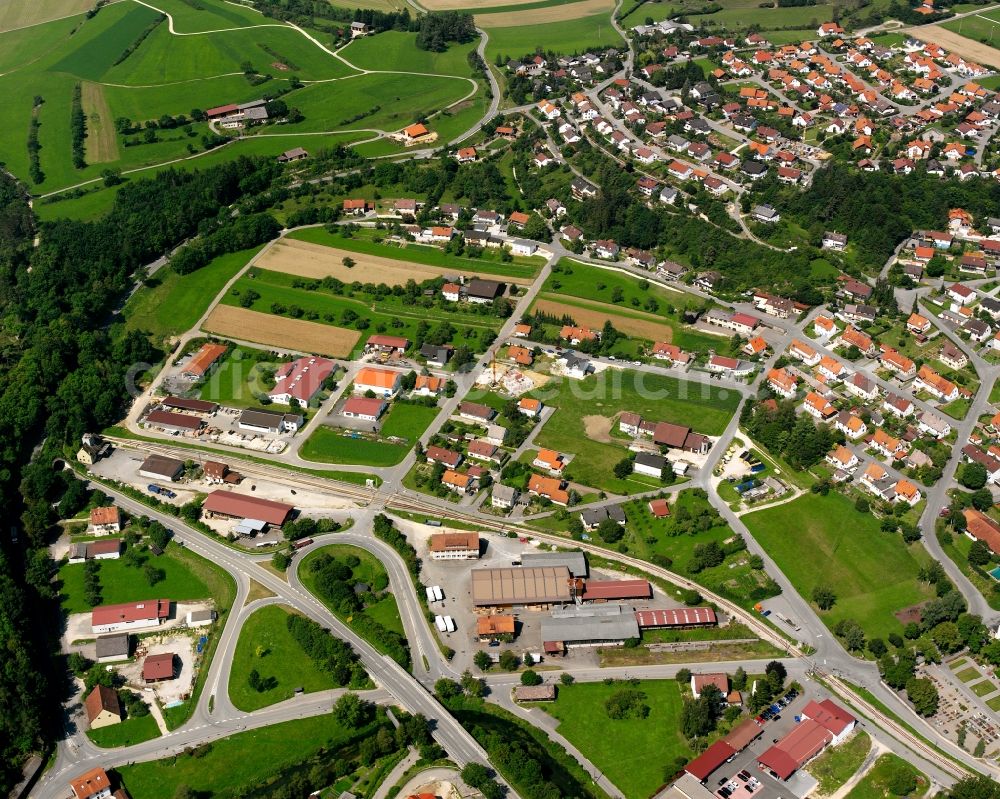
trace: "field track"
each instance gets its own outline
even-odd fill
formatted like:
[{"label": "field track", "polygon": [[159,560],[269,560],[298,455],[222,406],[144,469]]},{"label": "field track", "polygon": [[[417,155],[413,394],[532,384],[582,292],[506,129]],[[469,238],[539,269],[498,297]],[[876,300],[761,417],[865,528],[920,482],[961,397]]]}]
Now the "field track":
[{"label": "field track", "polygon": [[[347,283],[356,281],[385,283],[389,285],[403,285],[411,278],[419,282],[440,276],[455,274],[456,268],[412,263],[325,246],[284,237],[259,258],[256,267],[312,279],[321,279],[329,275]],[[532,278],[495,277],[502,282],[530,285]],[[345,257],[352,259],[356,265],[350,269],[342,264]],[[485,278],[493,277],[487,271],[476,272]],[[484,264],[486,270],[490,265]]]},{"label": "field track", "polygon": [[104,163],[117,161],[120,156],[111,110],[100,84],[84,81],[82,85],[82,103],[87,122],[86,159],[87,163]]},{"label": "field track", "polygon": [[65,17],[83,13],[94,5],[93,0],[6,0],[0,4],[0,32],[12,30],[42,23]]},{"label": "field track", "polygon": [[298,319],[292,319],[233,306],[217,305],[203,325],[205,330],[224,336],[286,349],[335,357],[348,357],[360,337],[359,331]]},{"label": "field track", "polygon": [[1000,50],[976,40],[958,34],[939,25],[930,25],[906,29],[900,32],[909,34],[925,42],[933,42],[950,51],[956,52],[965,58],[984,65],[1000,68]]},{"label": "field track", "polygon": [[[668,342],[672,340],[673,330],[669,325],[656,321],[652,315],[636,312],[636,316],[615,314],[615,308],[611,307],[606,311],[597,308],[583,307],[550,299],[540,298],[534,303],[534,309],[558,316],[569,315],[580,325],[599,330],[606,320],[610,320],[615,329],[632,336],[660,342]],[[640,316],[649,316],[649,319],[637,318]]]},{"label": "field track", "polygon": [[475,21],[478,26],[488,28],[549,24],[591,16],[605,12],[610,13],[614,6],[613,0],[582,0],[580,2],[521,11],[512,11],[489,14],[475,15]]}]

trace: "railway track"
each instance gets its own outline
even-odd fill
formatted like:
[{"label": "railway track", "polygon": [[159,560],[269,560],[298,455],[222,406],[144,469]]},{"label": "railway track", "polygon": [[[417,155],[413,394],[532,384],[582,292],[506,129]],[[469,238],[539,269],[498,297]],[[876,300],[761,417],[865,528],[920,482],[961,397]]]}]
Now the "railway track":
[{"label": "railway track", "polygon": [[[448,512],[446,516],[498,533],[518,532],[549,543],[563,546],[572,545],[597,556],[610,558],[666,580],[677,587],[694,589],[752,630],[762,639],[794,656],[808,660],[808,655],[796,645],[788,641],[738,605],[677,574],[643,561],[584,542],[569,541],[565,538],[540,532],[535,529],[497,521],[486,520],[459,512]],[[958,780],[970,773],[887,714],[863,698],[841,679],[812,665],[811,673],[822,680],[844,701],[859,709],[870,719],[923,758]],[[440,507],[414,499],[395,497],[387,502],[387,508],[423,513],[433,516],[442,516]],[[986,767],[994,778],[1000,776],[1000,771]]]},{"label": "railway track", "polygon": [[[270,466],[243,459],[228,453],[220,453],[217,457],[226,461],[228,465],[247,477],[255,477],[259,479],[280,480],[283,484],[308,490],[316,490],[335,493],[340,496],[360,502],[367,505],[376,497],[377,490],[362,487],[332,478],[310,475],[276,465]],[[107,440],[120,447],[185,460],[197,459],[202,460],[211,458],[209,454],[171,445],[107,436]]]},{"label": "railway track", "polygon": [[[638,559],[586,542],[574,541],[519,524],[489,519],[440,506],[427,501],[397,494],[382,497],[376,489],[363,488],[338,480],[305,474],[277,466],[267,466],[226,454],[227,462],[247,477],[280,481],[288,486],[333,493],[366,506],[383,499],[387,511],[398,510],[454,519],[499,534],[527,535],[550,544],[561,546],[571,545],[591,554],[609,559],[662,579],[679,588],[696,590],[708,600],[752,630],[760,638],[793,656],[808,659],[808,655],[795,643],[788,640],[741,607],[678,574]],[[824,681],[831,690],[921,757],[957,779],[967,776],[968,771],[861,696],[840,678],[813,665],[811,674]],[[205,456],[186,448],[124,438],[108,437],[109,441],[124,448],[186,460],[194,455]],[[986,766],[988,773],[994,778],[1000,777],[1000,770]]]}]

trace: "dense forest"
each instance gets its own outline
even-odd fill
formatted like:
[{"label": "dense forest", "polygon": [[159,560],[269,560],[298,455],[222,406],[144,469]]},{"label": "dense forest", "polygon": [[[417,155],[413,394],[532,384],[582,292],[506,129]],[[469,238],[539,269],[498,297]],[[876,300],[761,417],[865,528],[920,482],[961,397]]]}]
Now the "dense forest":
[{"label": "dense forest", "polygon": [[[30,751],[44,751],[61,729],[60,699],[65,693],[67,671],[58,651],[57,599],[51,583],[54,567],[45,549],[56,514],[52,504],[66,490],[66,479],[52,467],[52,460],[74,445],[85,431],[100,430],[120,417],[127,399],[125,375],[132,364],[156,361],[159,355],[141,332],[128,332],[114,321],[114,310],[140,268],[199,231],[210,234],[231,218],[220,210],[246,195],[265,192],[278,168],[272,160],[239,159],[201,172],[166,172],[122,187],[109,214],[98,222],[55,221],[36,229],[22,188],[9,175],[0,176],[0,441],[0,495],[8,520],[0,534],[0,645],[5,653],[0,664],[0,793],[5,793],[19,778],[20,764]],[[13,545],[12,527],[19,540]]]}]

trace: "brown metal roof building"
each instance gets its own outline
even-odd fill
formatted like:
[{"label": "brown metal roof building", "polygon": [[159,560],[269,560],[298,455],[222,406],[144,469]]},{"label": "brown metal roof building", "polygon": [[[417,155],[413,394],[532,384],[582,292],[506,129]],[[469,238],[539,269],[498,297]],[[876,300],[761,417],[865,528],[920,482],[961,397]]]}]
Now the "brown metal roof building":
[{"label": "brown metal roof building", "polygon": [[521,685],[516,687],[514,691],[514,697],[516,701],[554,701],[556,698],[556,686],[553,684],[542,684],[534,686],[527,686]]},{"label": "brown metal roof building", "polygon": [[524,605],[540,605],[572,601],[569,570],[564,566],[557,567],[476,569],[472,571],[472,590],[473,604],[478,607]]},{"label": "brown metal roof building", "polygon": [[184,410],[199,413],[212,413],[218,409],[218,403],[198,399],[173,396],[168,396],[160,402],[164,408],[178,410]]},{"label": "brown metal roof building", "polygon": [[152,654],[145,659],[142,672],[144,681],[148,683],[172,679],[174,678],[174,663],[175,657],[174,653]]},{"label": "brown metal roof building", "polygon": [[185,464],[181,461],[176,459],[158,455],[149,455],[139,468],[139,475],[146,477],[171,481],[175,480],[183,471]]},{"label": "brown metal roof building", "polygon": [[646,580],[637,579],[630,580],[586,581],[582,597],[584,601],[603,601],[629,599],[648,599],[651,595],[650,583]]},{"label": "brown metal roof building", "polygon": [[294,510],[293,506],[283,503],[229,491],[217,490],[208,495],[203,505],[203,511],[213,516],[237,519],[256,519],[275,526],[282,526]]},{"label": "brown metal roof building", "polygon": [[154,425],[166,431],[196,431],[204,425],[204,421],[200,417],[164,410],[153,410],[143,419],[147,424]]}]

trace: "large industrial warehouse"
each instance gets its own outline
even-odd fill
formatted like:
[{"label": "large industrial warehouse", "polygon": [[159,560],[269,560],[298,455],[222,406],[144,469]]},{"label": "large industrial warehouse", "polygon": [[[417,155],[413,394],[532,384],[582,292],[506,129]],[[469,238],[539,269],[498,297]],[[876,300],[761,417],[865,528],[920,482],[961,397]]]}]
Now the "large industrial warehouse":
[{"label": "large industrial warehouse", "polygon": [[566,566],[547,566],[533,568],[521,567],[476,569],[472,571],[472,593],[473,603],[476,607],[545,606],[573,601],[571,575]]}]

